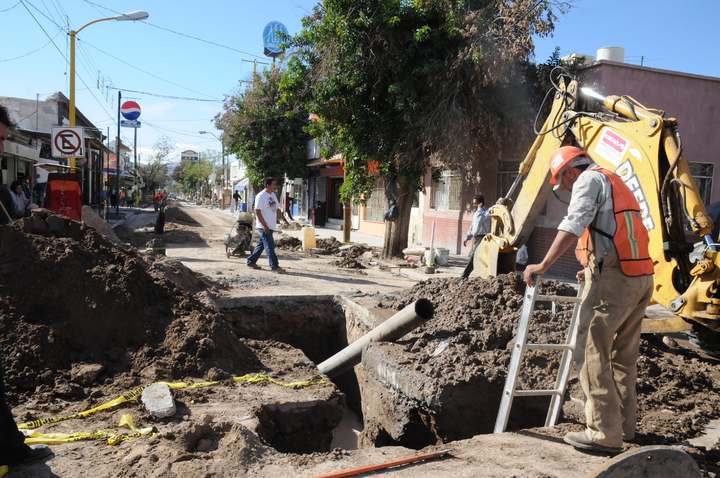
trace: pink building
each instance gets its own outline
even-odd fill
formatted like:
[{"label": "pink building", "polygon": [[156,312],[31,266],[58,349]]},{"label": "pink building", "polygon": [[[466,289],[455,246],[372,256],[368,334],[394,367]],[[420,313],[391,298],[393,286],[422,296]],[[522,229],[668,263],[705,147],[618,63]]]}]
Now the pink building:
[{"label": "pink building", "polygon": [[[720,200],[720,188],[712,187],[720,178],[720,164],[717,153],[720,149],[720,136],[714,131],[715,121],[720,109],[720,78],[709,77],[645,67],[618,62],[603,60],[590,63],[579,70],[580,82],[604,95],[630,96],[646,107],[663,110],[666,118],[677,118],[685,156],[706,205]],[[547,205],[547,214],[539,218],[528,244],[529,260],[532,264],[542,259],[556,233],[556,228],[566,213],[566,206],[550,195]],[[547,272],[550,276],[573,277],[580,267],[574,257],[574,252],[570,251]]]}]

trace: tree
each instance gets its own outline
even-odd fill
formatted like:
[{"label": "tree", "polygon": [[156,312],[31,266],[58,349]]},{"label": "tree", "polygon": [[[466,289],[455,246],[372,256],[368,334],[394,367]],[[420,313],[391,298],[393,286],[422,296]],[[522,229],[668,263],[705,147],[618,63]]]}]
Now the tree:
[{"label": "tree", "polygon": [[197,162],[191,162],[185,159],[176,167],[172,173],[172,179],[181,184],[183,191],[198,191],[204,188],[209,189],[210,185],[211,187],[209,178],[214,171],[219,172],[222,159],[221,153],[215,150],[207,150],[200,153]]},{"label": "tree", "polygon": [[308,123],[310,117],[303,107],[293,107],[281,97],[279,86],[282,73],[281,67],[274,67],[254,74],[249,87],[235,96],[227,97],[224,106],[224,112],[216,117],[216,127],[224,132],[225,143],[228,153],[235,153],[245,166],[250,183],[257,186],[264,185],[265,177],[275,177],[280,188],[284,174],[291,178],[305,176],[306,146],[311,137],[304,130]]},{"label": "tree", "polygon": [[148,163],[143,165],[138,165],[138,175],[143,179],[144,187],[147,193],[154,193],[155,189],[163,187],[166,181],[167,172],[167,165],[169,157],[174,151],[175,145],[170,138],[165,136],[158,138],[153,147],[153,152]]},{"label": "tree", "polygon": [[519,122],[528,123],[532,116],[528,97],[531,89],[525,78],[523,63],[533,52],[532,34],[546,35],[553,30],[556,10],[562,12],[568,4],[542,0],[432,0],[408,2],[403,0],[327,0],[314,9],[314,14],[303,21],[303,30],[289,42],[292,53],[282,87],[286,99],[300,104],[320,118],[307,129],[316,137],[328,139],[345,159],[346,180],[341,191],[343,201],[363,202],[370,196],[374,179],[370,164],[377,165],[386,185],[386,197],[398,206],[398,221],[387,223],[384,256],[397,256],[407,243],[409,218],[414,191],[421,188],[423,175],[430,163],[467,171],[481,157],[497,157],[518,143]]}]

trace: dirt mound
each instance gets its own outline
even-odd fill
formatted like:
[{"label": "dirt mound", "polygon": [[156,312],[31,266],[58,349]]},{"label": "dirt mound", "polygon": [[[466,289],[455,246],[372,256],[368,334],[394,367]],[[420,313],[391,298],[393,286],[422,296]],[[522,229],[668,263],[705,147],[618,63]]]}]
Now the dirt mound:
[{"label": "dirt mound", "polygon": [[343,246],[343,243],[339,241],[334,236],[330,236],[332,237],[319,239],[316,242],[316,249],[323,249],[332,252],[336,252],[339,248]]},{"label": "dirt mound", "polygon": [[297,231],[302,229],[302,225],[299,223],[294,221],[290,221],[289,225],[279,224],[277,226],[279,230],[293,230]]},{"label": "dirt mound", "polygon": [[[132,248],[117,245],[84,224],[41,210],[31,217],[0,229],[0,249],[4,262],[0,294],[0,320],[2,349],[11,404],[30,395],[40,403],[51,403],[58,398],[75,400],[84,398],[92,392],[87,387],[96,387],[106,383],[124,393],[130,387],[157,380],[198,379],[215,379],[257,371],[260,366],[255,354],[227,328],[223,316],[201,300],[204,294],[212,294],[219,284],[193,273],[180,263],[161,256],[144,257]],[[79,364],[97,364],[94,379],[79,384],[74,381],[72,371]]]},{"label": "dirt mound", "polygon": [[291,251],[296,251],[302,247],[302,241],[297,238],[283,234],[280,238],[275,241],[276,248]]},{"label": "dirt mound", "polygon": [[[428,298],[435,304],[435,315],[432,319],[404,337],[402,342],[388,347],[398,363],[406,363],[408,368],[432,379],[439,386],[456,383],[456,393],[465,384],[482,377],[489,383],[503,387],[521,310],[525,286],[520,275],[512,273],[485,280],[477,278],[465,281],[457,279],[441,279],[425,281],[397,295],[390,306],[398,310],[420,298]],[[716,362],[704,360],[690,350],[667,346],[659,336],[643,336],[638,374],[639,422],[637,444],[643,445],[679,443],[698,436],[709,421],[720,418],[720,383],[718,379]],[[550,303],[537,302],[527,343],[564,343],[572,309],[570,305],[559,306],[559,313],[551,314]],[[552,388],[559,357],[559,352],[529,351],[525,356],[518,388],[525,389]],[[569,384],[569,396],[564,408],[564,421],[584,425],[583,396],[574,369]],[[569,285],[545,279],[540,290],[541,294],[575,296],[577,292]],[[720,454],[717,444],[706,458],[717,463]],[[488,418],[489,426],[495,423],[494,411]],[[382,423],[374,433],[382,433]]]},{"label": "dirt mound", "polygon": [[145,226],[134,229],[124,224],[116,226],[113,230],[122,241],[135,247],[144,247],[151,239],[160,238],[167,244],[174,243],[180,243],[203,242],[201,225],[193,219],[179,207],[171,206],[165,208],[165,217],[164,234],[159,234],[155,233],[155,219],[157,215],[153,215],[153,220],[148,222]]}]

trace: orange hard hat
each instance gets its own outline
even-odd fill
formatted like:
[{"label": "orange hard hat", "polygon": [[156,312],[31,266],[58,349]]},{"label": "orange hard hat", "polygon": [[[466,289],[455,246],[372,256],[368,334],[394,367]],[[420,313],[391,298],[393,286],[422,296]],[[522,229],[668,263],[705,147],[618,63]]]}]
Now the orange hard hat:
[{"label": "orange hard hat", "polygon": [[581,157],[588,158],[585,160],[572,165],[589,164],[589,158],[588,153],[575,146],[563,146],[556,150],[550,158],[550,165],[551,175],[550,184],[557,184],[560,175],[568,164],[576,158]]}]

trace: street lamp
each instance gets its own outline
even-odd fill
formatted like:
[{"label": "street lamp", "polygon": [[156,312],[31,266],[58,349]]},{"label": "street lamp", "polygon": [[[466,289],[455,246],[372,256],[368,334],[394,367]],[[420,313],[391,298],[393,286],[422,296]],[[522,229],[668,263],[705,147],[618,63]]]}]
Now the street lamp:
[{"label": "street lamp", "polygon": [[209,134],[216,138],[221,143],[222,153],[222,167],[221,190],[221,205],[224,210],[224,201],[225,197],[224,196],[225,183],[227,180],[225,168],[225,148],[223,140],[221,139],[213,133],[208,131],[199,131],[200,134]]},{"label": "street lamp", "polygon": [[[92,24],[104,21],[112,20],[121,21],[138,21],[147,19],[149,16],[148,12],[140,10],[112,17],[100,19],[87,23],[77,30],[70,31],[70,75],[69,122],[71,127],[76,126],[75,85],[75,40],[78,33],[86,27]],[[73,156],[70,160],[70,167],[75,169],[75,159]],[[115,166],[118,167],[118,162]]]}]

